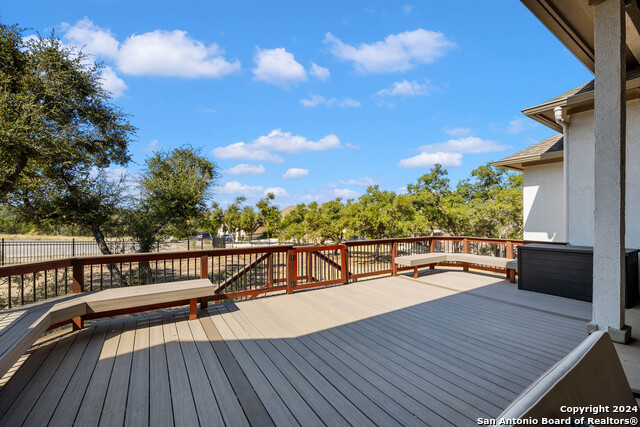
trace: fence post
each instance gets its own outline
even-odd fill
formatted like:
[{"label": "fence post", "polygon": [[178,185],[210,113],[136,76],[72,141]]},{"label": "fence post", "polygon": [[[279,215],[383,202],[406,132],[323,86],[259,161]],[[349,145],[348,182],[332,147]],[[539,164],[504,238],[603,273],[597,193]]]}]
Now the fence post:
[{"label": "fence post", "polygon": [[[463,241],[463,252],[464,254],[468,254],[469,252],[469,243],[467,238],[464,238]],[[464,262],[463,265],[463,271],[468,271],[469,269],[469,264],[468,262]]]},{"label": "fence post", "polygon": [[395,260],[397,256],[397,241],[394,241],[392,245],[391,259],[392,267],[392,276],[397,276],[398,269]]},{"label": "fence post", "polygon": [[287,273],[286,275],[287,285],[287,294],[293,294],[293,288],[297,281],[297,255],[294,250],[287,250],[287,257],[286,269]]},{"label": "fence post", "polygon": [[[201,255],[200,260],[200,278],[203,279],[208,279],[208,255],[204,254],[206,255]],[[200,300],[200,309],[202,310],[207,308],[208,306],[208,298],[203,296]]]},{"label": "fence post", "polygon": [[348,249],[346,245],[343,245],[343,247],[341,251],[341,271],[343,283],[346,284],[349,282],[349,268],[348,264],[349,260],[348,253]]},{"label": "fence post", "polygon": [[72,257],[75,257],[75,238],[72,238]]},{"label": "fence post", "polygon": [[1,265],[4,265],[5,263],[5,240],[6,239],[2,238],[2,245],[1,252],[2,250],[1,259]]},{"label": "fence post", "polygon": [[[80,293],[84,292],[84,264],[82,260],[76,259],[72,259],[72,277],[73,281],[72,290],[73,293]],[[72,318],[72,330],[81,330],[84,326],[84,316],[81,316]]]}]

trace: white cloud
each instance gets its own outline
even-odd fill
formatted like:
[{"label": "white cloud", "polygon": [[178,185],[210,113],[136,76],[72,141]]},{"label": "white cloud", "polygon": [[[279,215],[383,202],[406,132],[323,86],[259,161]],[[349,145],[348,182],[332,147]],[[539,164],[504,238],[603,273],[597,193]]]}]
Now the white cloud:
[{"label": "white cloud", "polygon": [[421,84],[415,80],[409,81],[405,79],[405,80],[394,82],[390,88],[383,89],[375,93],[379,96],[400,96],[404,97],[421,96],[426,96],[429,92],[429,81],[425,79],[425,83]]},{"label": "white cloud", "polygon": [[397,164],[403,168],[426,168],[431,167],[438,163],[444,166],[460,166],[462,163],[462,153],[443,152],[429,153],[423,152],[418,155],[402,160]]},{"label": "white cloud", "polygon": [[257,48],[257,51],[254,57],[254,61],[256,65],[253,71],[254,79],[283,87],[289,87],[307,79],[306,72],[303,66],[294,59],[294,55],[288,52],[284,48],[266,49]]},{"label": "white cloud", "polygon": [[346,188],[341,188],[343,189],[335,188],[334,193],[335,197],[340,197],[346,199],[355,198],[359,196],[359,193],[353,190]]},{"label": "white cloud", "polygon": [[524,118],[520,117],[514,117],[509,123],[506,129],[508,133],[513,134],[519,134],[528,130],[537,125],[538,124],[524,119]]},{"label": "white cloud", "polygon": [[216,43],[207,45],[190,37],[186,31],[176,30],[170,31],[157,30],[128,37],[121,45],[117,60],[120,70],[130,75],[157,75],[161,76],[194,78],[203,77],[221,77],[241,69],[238,59],[230,62],[225,59],[222,51]]},{"label": "white cloud", "polygon": [[317,141],[313,141],[299,135],[294,135],[290,132],[283,132],[279,129],[271,131],[267,136],[261,136],[252,142],[253,146],[271,151],[282,152],[290,154],[295,154],[312,151],[323,151],[333,149],[341,148],[340,141],[336,135],[332,134],[327,135]]},{"label": "white cloud", "polygon": [[373,179],[369,177],[362,177],[354,179],[342,180],[338,181],[340,182],[327,184],[328,188],[335,188],[341,186],[356,186],[367,187],[376,184],[378,182]]},{"label": "white cloud", "polygon": [[332,134],[327,135],[317,141],[313,141],[299,135],[293,135],[289,132],[283,132],[279,129],[275,129],[265,136],[261,136],[250,143],[239,142],[231,144],[227,146],[215,148],[212,152],[214,156],[224,159],[239,159],[265,161],[280,163],[284,161],[280,156],[271,152],[280,152],[290,154],[298,154],[303,152],[318,151],[322,151],[341,148],[340,140],[336,135]]},{"label": "white cloud", "polygon": [[406,15],[410,14],[413,9],[413,6],[409,4],[405,4],[402,8],[402,12]]},{"label": "white cloud", "polygon": [[458,127],[460,128],[455,128],[447,129],[443,130],[449,135],[455,137],[463,137],[468,136],[472,133],[470,128],[462,128]]},{"label": "white cloud", "polygon": [[171,31],[159,30],[130,36],[121,43],[113,36],[110,30],[98,26],[86,17],[73,25],[63,23],[64,41],[81,48],[87,53],[114,62],[122,73],[134,75],[153,75],[194,78],[203,77],[221,77],[241,69],[239,60],[228,61],[224,58],[222,49],[215,43],[206,45],[202,42],[192,39],[186,31],[176,30]]},{"label": "white cloud", "polygon": [[255,175],[265,173],[266,171],[265,167],[262,165],[239,164],[224,171],[228,174],[233,175]]},{"label": "white cloud", "polygon": [[417,65],[430,63],[444,54],[446,50],[456,45],[447,39],[443,33],[419,29],[414,31],[408,31],[387,36],[383,41],[379,41],[369,44],[363,43],[356,47],[345,43],[330,33],[325,34],[324,43],[328,45],[332,54],[341,59],[353,62],[355,69],[361,73],[383,73],[405,71],[415,68]]},{"label": "white cloud", "polygon": [[122,96],[128,87],[122,79],[118,77],[111,67],[107,66],[104,66],[101,71],[102,87],[111,94],[114,99]]},{"label": "white cloud", "polygon": [[288,179],[297,179],[308,175],[309,171],[308,169],[296,168],[289,168],[282,176],[283,178]]},{"label": "white cloud", "polygon": [[421,151],[431,153],[442,152],[469,153],[481,153],[503,151],[509,148],[509,146],[501,144],[495,141],[489,140],[484,140],[480,138],[472,136],[469,136],[456,139],[451,139],[446,142],[426,145],[417,148]]},{"label": "white cloud", "polygon": [[264,190],[263,194],[266,195],[269,193],[273,193],[275,197],[283,197],[288,196],[288,194],[284,188],[280,187],[271,187]]},{"label": "white cloud", "polygon": [[267,161],[275,163],[281,163],[285,161],[279,156],[271,153],[266,150],[256,150],[249,144],[242,142],[237,142],[224,147],[218,147],[212,150],[213,156],[223,159],[240,159],[244,160]]},{"label": "white cloud", "polygon": [[314,107],[320,105],[333,106],[337,106],[342,108],[346,108],[350,107],[355,108],[362,106],[359,101],[349,98],[338,99],[336,98],[330,98],[328,99],[322,96],[318,95],[313,95],[308,99],[301,99],[300,102],[303,106],[308,107]]},{"label": "white cloud", "polygon": [[264,189],[262,186],[252,186],[243,184],[237,181],[228,181],[219,191],[220,193],[227,194],[242,195],[262,193]]},{"label": "white cloud", "polygon": [[148,145],[142,149],[143,151],[148,152],[153,152],[157,150],[159,146],[159,143],[157,139],[153,139],[155,140],[150,141]]},{"label": "white cloud", "polygon": [[330,78],[330,71],[326,68],[318,65],[312,62],[311,67],[310,71],[309,69],[309,74],[315,77],[324,82]]},{"label": "white cloud", "polygon": [[375,180],[369,177],[362,177],[362,178],[343,180],[340,181],[340,184],[348,186],[361,186],[366,187],[377,184]]},{"label": "white cloud", "polygon": [[119,42],[114,38],[109,29],[102,28],[96,25],[86,17],[77,22],[72,26],[66,23],[61,24],[64,34],[64,38],[71,44],[81,49],[88,54],[105,57],[105,58],[114,59],[118,56]]}]

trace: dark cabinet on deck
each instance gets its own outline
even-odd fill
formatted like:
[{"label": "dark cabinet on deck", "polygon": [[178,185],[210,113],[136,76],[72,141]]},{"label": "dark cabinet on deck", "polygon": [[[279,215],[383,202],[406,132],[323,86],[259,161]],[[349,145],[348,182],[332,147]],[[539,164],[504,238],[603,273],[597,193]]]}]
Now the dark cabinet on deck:
[{"label": "dark cabinet on deck", "polygon": [[[590,302],[592,301],[593,277],[593,247],[544,244],[528,244],[518,247],[518,288],[524,290],[538,292]],[[625,258],[626,266],[626,308],[632,307],[638,302],[639,296],[638,261],[638,249],[627,249]]]}]

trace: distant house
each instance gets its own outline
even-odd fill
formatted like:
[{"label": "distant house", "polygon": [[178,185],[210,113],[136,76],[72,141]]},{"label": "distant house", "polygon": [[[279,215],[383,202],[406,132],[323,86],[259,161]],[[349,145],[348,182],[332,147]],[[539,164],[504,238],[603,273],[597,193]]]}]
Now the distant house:
[{"label": "distant house", "polygon": [[[524,240],[565,241],[575,245],[593,246],[594,222],[594,164],[595,148],[594,125],[594,82],[592,81],[539,105],[523,110],[525,115],[560,133],[494,163],[492,165],[522,172],[524,183],[523,200]],[[626,201],[626,247],[640,248],[640,190],[633,184],[640,182],[640,70],[636,70],[627,73],[627,90]]]}]

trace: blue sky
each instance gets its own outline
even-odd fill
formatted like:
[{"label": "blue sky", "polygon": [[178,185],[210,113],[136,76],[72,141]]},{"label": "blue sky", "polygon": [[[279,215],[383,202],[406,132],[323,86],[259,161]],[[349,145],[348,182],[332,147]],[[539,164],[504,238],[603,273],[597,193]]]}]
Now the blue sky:
[{"label": "blue sky", "polygon": [[475,2],[405,2],[356,1],[292,2],[188,2],[99,0],[8,1],[0,3],[0,20],[6,24],[18,24],[46,34],[53,29],[66,43],[78,45],[104,63],[104,84],[115,96],[114,103],[131,115],[131,123],[140,129],[131,148],[134,161],[128,169],[138,172],[153,149],[167,149],[188,143],[214,158],[223,175],[214,200],[224,205],[242,193],[252,202],[271,189],[281,207],[297,203],[359,196],[370,183],[396,192],[422,175],[437,161],[445,165],[454,184],[478,166],[499,159],[555,133],[519,112],[590,80],[592,76],[519,1]]}]

